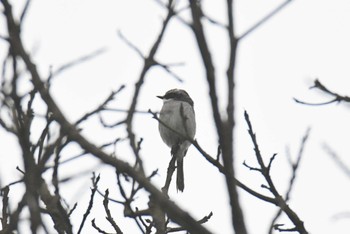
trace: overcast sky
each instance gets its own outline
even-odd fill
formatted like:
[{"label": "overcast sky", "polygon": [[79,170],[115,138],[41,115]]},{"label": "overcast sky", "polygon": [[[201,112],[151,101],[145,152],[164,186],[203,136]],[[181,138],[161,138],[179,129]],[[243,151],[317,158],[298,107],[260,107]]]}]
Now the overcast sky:
[{"label": "overcast sky", "polygon": [[[245,160],[251,165],[256,165],[253,149],[247,133],[243,115],[244,110],[248,110],[263,154],[267,161],[272,154],[278,153],[272,171],[274,180],[283,194],[291,177],[285,149],[289,147],[292,157],[296,158],[301,140],[307,128],[311,127],[310,139],[307,143],[290,203],[291,208],[295,210],[311,233],[349,233],[350,218],[334,219],[343,212],[350,214],[350,181],[335,164],[324,149],[324,143],[332,148],[350,168],[349,124],[350,110],[346,104],[311,107],[294,103],[293,98],[315,103],[330,100],[327,96],[309,88],[317,78],[330,89],[344,95],[350,95],[350,45],[350,2],[346,0],[307,0],[294,1],[270,20],[247,36],[239,43],[236,70],[236,117],[235,148],[237,176],[241,181],[258,191],[267,194],[260,186],[264,182],[259,174],[248,170],[241,164]],[[73,121],[98,105],[114,90],[124,83],[126,88],[113,104],[117,108],[127,108],[131,102],[130,98],[142,67],[142,59],[118,37],[118,30],[144,53],[148,52],[157,35],[166,12],[153,0],[110,1],[72,0],[33,0],[22,33],[26,48],[30,51],[43,77],[48,77],[50,65],[55,69],[66,63],[91,52],[103,48],[105,52],[94,59],[64,72],[53,81],[52,88],[53,95],[66,115]],[[195,102],[198,142],[212,155],[216,154],[217,142],[211,112],[205,75],[192,32],[178,20],[172,20],[156,58],[163,63],[185,63],[172,70],[185,81],[181,83],[159,68],[152,69],[147,76],[137,109],[158,111],[162,104],[155,96],[163,94],[169,89],[176,87],[187,90]],[[213,211],[214,215],[206,225],[213,233],[232,233],[227,196],[223,177],[191,147],[185,159],[185,193],[177,193],[173,186],[170,196],[198,219]],[[138,114],[135,120],[135,130],[138,136],[144,138],[142,156],[149,172],[159,168],[159,176],[154,179],[160,187],[165,179],[167,163],[170,159],[169,150],[158,135],[157,123],[149,114]],[[277,209],[240,190],[240,197],[249,232],[253,234],[265,233]],[[235,0],[235,20],[236,34],[241,35],[282,1]],[[225,72],[227,65],[228,48],[226,34],[221,28],[206,22],[206,30],[216,67],[219,97],[224,97],[226,92]],[[21,157],[14,139],[0,129],[0,173],[2,185],[11,182],[20,176],[15,169]],[[82,180],[68,184],[62,191],[69,203],[80,202],[74,217],[78,224],[89,199],[90,174]],[[98,144],[126,135],[125,129],[102,131],[94,126],[97,122],[90,121],[83,132],[89,139]],[[226,23],[224,1],[203,0],[205,13],[219,22]],[[62,168],[62,177],[73,175],[81,171],[94,168],[99,163],[91,158],[86,158]],[[99,167],[96,172],[101,173],[101,191],[115,186],[113,171],[106,167]],[[115,205],[116,222],[128,233],[132,233],[130,222],[123,218],[121,206]],[[104,117],[110,122],[121,120],[123,116],[119,113],[110,113]],[[127,143],[118,150],[122,158],[128,159]],[[17,14],[22,9],[23,1],[12,1]],[[5,17],[1,16],[0,26],[1,34],[5,34]],[[79,151],[73,145],[65,157],[72,156]],[[0,55],[3,59],[6,43],[0,41]],[[117,196],[117,191],[110,190],[110,197]],[[103,224],[104,213],[98,218]],[[188,20],[188,14],[184,11],[183,17]],[[102,209],[96,208],[96,217]],[[224,111],[225,102],[221,101],[221,106]],[[183,7],[187,1],[179,1]],[[23,91],[29,87],[23,83]],[[38,110],[44,112],[38,104]]]}]

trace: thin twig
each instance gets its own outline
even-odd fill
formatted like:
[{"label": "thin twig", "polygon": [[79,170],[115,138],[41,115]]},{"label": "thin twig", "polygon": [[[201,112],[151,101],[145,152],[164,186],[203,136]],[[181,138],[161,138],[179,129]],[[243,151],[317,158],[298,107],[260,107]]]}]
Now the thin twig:
[{"label": "thin twig", "polygon": [[[290,229],[282,229],[285,230],[290,230],[294,229],[300,233],[304,234],[308,233],[305,227],[303,222],[293,210],[288,206],[286,199],[281,196],[277,190],[273,181],[270,174],[270,170],[264,163],[262,155],[260,151],[258,143],[250,120],[247,112],[245,111],[244,116],[245,114],[245,119],[248,126],[248,132],[253,144],[256,158],[260,167],[259,169],[262,175],[266,181],[268,185],[262,185],[263,188],[267,188],[274,196],[274,204],[280,207],[285,213],[295,226]],[[274,155],[269,161],[272,162]],[[281,228],[277,230],[282,230]]]},{"label": "thin twig", "polygon": [[122,30],[118,30],[117,35],[118,33],[119,38],[125,43],[138,54],[141,58],[145,58],[143,54],[139,48],[133,43],[128,39],[125,37],[121,31]]},{"label": "thin twig", "polygon": [[140,157],[138,153],[135,136],[133,129],[133,120],[136,107],[139,97],[140,92],[145,80],[146,75],[150,68],[155,65],[155,56],[165,35],[165,32],[170,21],[174,15],[174,10],[173,12],[174,7],[173,0],[168,0],[168,12],[166,17],[163,22],[161,30],[150,51],[148,55],[144,59],[144,65],[141,72],[138,80],[135,85],[135,89],[134,93],[129,109],[126,119],[127,128],[128,136],[130,140],[130,145],[134,153],[135,157],[138,162],[140,172],[144,174],[143,164]]},{"label": "thin twig", "polygon": [[86,211],[83,216],[83,218],[80,225],[78,232],[76,233],[80,234],[84,226],[84,224],[87,218],[91,211],[93,204],[94,196],[97,190],[97,185],[100,179],[100,175],[99,174],[96,178],[94,173],[92,179],[92,183],[93,187],[91,189],[91,194],[89,204]]},{"label": "thin twig", "polygon": [[99,232],[97,233],[108,234],[110,234],[106,232],[101,229],[96,225],[95,220],[96,219],[92,219],[91,222],[93,228],[97,231]]},{"label": "thin twig", "polygon": [[109,193],[108,188],[105,192],[103,203],[107,216],[106,218],[108,222],[112,225],[117,234],[123,234],[123,233],[118,225],[117,225],[112,216],[110,210],[108,206],[109,202]]},{"label": "thin twig", "polygon": [[[166,232],[166,233],[170,233],[182,231],[186,231],[187,230],[181,227],[174,227],[172,228],[168,228]],[[208,215],[203,217],[202,219],[198,220],[198,223],[202,224],[208,222],[209,220],[213,215],[213,214],[211,211]]]},{"label": "thin twig", "polygon": [[296,98],[294,98],[294,101],[300,104],[308,105],[313,106],[318,106],[327,105],[332,103],[349,102],[350,102],[350,97],[337,94],[337,93],[332,91],[327,88],[317,79],[314,81],[314,85],[309,89],[314,88],[318,89],[320,90],[326,94],[327,94],[333,97],[334,98],[329,101],[318,103],[311,103],[302,101]]},{"label": "thin twig", "polygon": [[333,160],[339,168],[343,171],[346,176],[350,178],[350,167],[346,165],[342,159],[339,156],[330,146],[325,143],[323,144],[323,148],[327,153]]},{"label": "thin twig", "polygon": [[91,111],[87,113],[74,123],[76,124],[74,125],[78,125],[84,121],[86,121],[89,117],[93,116],[98,113],[102,111],[108,103],[114,100],[115,96],[121,92],[125,87],[125,85],[121,85],[118,90],[114,91],[111,92],[111,93],[98,107]]},{"label": "thin twig", "polygon": [[61,74],[63,72],[72,67],[95,58],[100,55],[106,52],[106,48],[100,48],[96,50],[78,58],[71,61],[61,66],[54,71],[50,74],[49,80],[50,82],[52,78],[57,76]]},{"label": "thin twig", "polygon": [[[290,159],[290,163],[292,170],[292,174],[290,179],[289,186],[286,192],[285,197],[285,201],[288,202],[290,198],[290,195],[293,189],[295,183],[296,177],[297,172],[302,158],[306,143],[309,137],[310,132],[310,128],[308,128],[302,139],[297,157],[297,158],[295,162],[292,162]],[[270,226],[269,230],[269,234],[272,234],[272,230],[275,229],[280,226],[280,224],[276,224],[276,222],[282,213],[282,209],[279,209],[278,211],[272,220]]]},{"label": "thin twig", "polygon": [[182,83],[184,80],[181,78],[175,73],[171,70],[170,69],[170,65],[163,64],[156,61],[155,62],[156,64],[154,65],[157,65],[164,69],[168,74],[177,80],[177,81]]},{"label": "thin twig", "polygon": [[203,26],[201,22],[202,12],[200,7],[198,6],[199,2],[195,0],[190,0],[190,5],[192,16],[193,22],[191,26],[192,31],[195,35],[197,42],[201,55],[202,61],[205,68],[207,81],[208,82],[211,105],[213,112],[214,119],[218,135],[221,140],[222,128],[221,115],[219,110],[217,93],[216,90],[216,81],[215,70],[211,53],[210,52],[206,36],[205,37]]},{"label": "thin twig", "polygon": [[2,219],[1,217],[2,230],[7,230],[8,228],[9,222],[8,224],[9,213],[8,215],[9,207],[9,197],[8,195],[10,190],[8,185],[1,190],[1,196],[3,197],[2,202]]},{"label": "thin twig", "polygon": [[24,19],[27,14],[31,1],[32,0],[27,0],[23,10],[22,11],[20,18],[20,26],[24,21]]},{"label": "thin twig", "polygon": [[287,5],[293,1],[294,0],[287,0],[285,1],[279,5],[272,11],[256,23],[250,28],[240,36],[239,36],[238,40],[240,40],[242,39],[254,31],[258,28],[265,23],[274,16],[287,6]]}]

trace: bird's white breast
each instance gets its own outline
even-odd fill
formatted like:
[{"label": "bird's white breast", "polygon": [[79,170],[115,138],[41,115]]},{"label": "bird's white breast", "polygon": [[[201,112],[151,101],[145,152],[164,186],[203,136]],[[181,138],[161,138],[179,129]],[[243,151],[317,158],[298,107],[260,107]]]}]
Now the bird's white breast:
[{"label": "bird's white breast", "polygon": [[[160,134],[164,142],[170,147],[181,142],[185,140],[183,136],[187,136],[193,139],[196,131],[195,115],[193,107],[187,102],[170,99],[171,100],[165,100],[162,109],[160,113],[160,119],[164,124],[159,123],[159,128]],[[173,129],[180,133],[181,133],[181,137],[178,133],[177,135],[172,129]]]}]

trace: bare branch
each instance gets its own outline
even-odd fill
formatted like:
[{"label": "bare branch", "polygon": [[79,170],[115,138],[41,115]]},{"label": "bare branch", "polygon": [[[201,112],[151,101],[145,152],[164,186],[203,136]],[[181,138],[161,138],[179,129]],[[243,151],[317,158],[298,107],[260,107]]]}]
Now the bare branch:
[{"label": "bare branch", "polygon": [[[199,144],[197,141],[192,139],[187,136],[182,135],[182,134],[174,129],[172,129],[163,122],[156,116],[158,115],[150,110],[149,111],[153,116],[153,118],[160,122],[162,124],[181,136],[182,137],[187,140],[191,142],[196,149],[200,152],[203,157],[214,166],[223,174],[225,173],[224,166],[218,161],[220,160],[216,160],[211,156],[207,153],[203,149]],[[236,185],[252,195],[264,201],[266,201],[274,204],[277,202],[273,199],[258,193],[251,189],[247,186],[235,178],[235,181]],[[218,150],[219,151],[220,146],[219,145]]]},{"label": "bare branch", "polygon": [[[213,215],[213,214],[211,211],[208,215],[203,217],[202,219],[198,220],[198,223],[202,224],[208,222],[209,220]],[[172,228],[168,228],[168,231],[167,229],[166,233],[170,233],[182,231],[187,231],[184,228],[180,227],[176,227]]]},{"label": "bare branch", "polygon": [[123,234],[123,233],[119,227],[114,220],[109,209],[108,205],[109,199],[108,194],[109,196],[109,193],[108,188],[105,193],[103,203],[107,216],[106,218],[108,222],[112,225],[117,234]]},{"label": "bare branch", "polygon": [[91,178],[92,182],[91,194],[89,204],[81,222],[78,232],[76,233],[80,234],[84,226],[84,224],[88,216],[91,211],[93,205],[93,201],[95,194],[97,190],[97,185],[100,179],[100,175],[99,174],[96,178],[95,175],[93,172],[93,177]]},{"label": "bare branch", "polygon": [[8,230],[9,226],[9,212],[8,214],[9,208],[9,190],[10,192],[9,186],[7,186],[1,189],[1,196],[3,197],[2,202],[2,213],[1,222],[2,230]]},{"label": "bare branch", "polygon": [[216,90],[216,81],[215,70],[212,58],[206,38],[204,32],[202,22],[201,24],[202,11],[199,5],[198,6],[199,2],[195,0],[190,0],[190,4],[193,22],[191,28],[195,35],[197,42],[201,55],[202,61],[205,68],[207,81],[208,82],[210,99],[213,112],[214,119],[218,135],[220,140],[222,137],[222,131],[223,125],[222,127],[221,117],[218,104],[218,100]]},{"label": "bare branch", "polygon": [[106,52],[106,48],[100,48],[90,53],[78,58],[71,61],[61,66],[50,74],[49,81],[54,77],[58,76],[59,75],[63,72],[72,67],[95,58],[100,55]]},{"label": "bare branch", "polygon": [[326,94],[331,96],[334,98],[329,101],[320,103],[311,103],[302,101],[298,99],[294,98],[294,101],[301,104],[315,106],[327,105],[332,103],[349,102],[350,102],[350,97],[340,95],[332,91],[331,91],[327,88],[317,79],[314,82],[314,86],[310,87],[310,89],[313,88],[319,89],[320,90]]},{"label": "bare branch", "polygon": [[119,38],[125,43],[132,49],[142,58],[144,59],[145,57],[139,48],[135,45],[128,39],[125,37],[121,31],[122,30],[118,30],[117,35],[118,33]]},{"label": "bare branch", "polygon": [[225,29],[225,30],[229,27],[223,23],[220,22],[212,18],[205,14],[204,13],[203,18],[204,18],[209,22],[214,25],[219,26],[219,27],[224,29]]},{"label": "bare branch", "polygon": [[[168,12],[166,17],[163,22],[162,28],[148,55],[144,60],[144,65],[140,74],[139,79],[135,85],[135,89],[131,104],[130,105],[126,120],[128,136],[130,140],[130,145],[134,152],[137,161],[141,158],[138,154],[136,143],[135,135],[133,131],[133,119],[136,108],[137,103],[141,89],[145,79],[147,73],[151,67],[155,65],[155,56],[161,43],[167,27],[170,21],[174,15],[173,7],[173,0],[168,0]],[[142,163],[143,162],[139,161],[140,171],[144,174]]]},{"label": "bare branch", "polygon": [[76,124],[74,125],[78,125],[89,118],[90,117],[104,110],[107,104],[113,100],[114,100],[115,96],[121,92],[125,87],[125,85],[121,85],[117,91],[112,91],[110,95],[105,99],[105,101],[100,104],[96,109],[92,111],[87,113],[74,123]]},{"label": "bare branch", "polygon": [[[270,170],[269,168],[265,166],[257,141],[256,136],[253,130],[252,125],[250,121],[248,113],[245,111],[244,116],[245,114],[245,119],[248,126],[248,132],[250,136],[254,146],[255,155],[257,159],[258,163],[260,167],[259,169],[261,172],[268,185],[263,185],[263,188],[267,188],[273,195],[275,201],[272,203],[280,207],[280,209],[284,211],[285,213],[295,226],[291,229],[284,229],[287,230],[294,230],[304,234],[308,233],[304,226],[303,222],[298,216],[288,205],[286,199],[285,199],[280,195],[275,186],[270,174]],[[272,161],[274,156],[270,159],[270,165]]]},{"label": "bare branch", "polygon": [[175,73],[171,70],[170,69],[170,65],[163,64],[156,61],[155,62],[156,64],[154,65],[157,65],[164,69],[167,73],[178,81],[182,83],[183,81],[183,79],[181,78]]},{"label": "bare branch", "polygon": [[27,0],[23,10],[20,17],[20,26],[24,21],[25,17],[28,11],[31,1],[32,0]]},{"label": "bare branch", "polygon": [[259,168],[254,167],[250,166],[245,162],[247,161],[244,161],[243,164],[244,166],[248,168],[248,169],[252,171],[256,171],[261,173],[261,169]]},{"label": "bare branch", "polygon": [[305,105],[314,106],[318,106],[327,105],[333,103],[338,102],[340,101],[336,98],[333,99],[329,101],[320,103],[311,103],[302,101],[298,99],[294,98],[294,101],[297,103]]},{"label": "bare branch", "polygon": [[348,167],[335,151],[328,145],[325,142],[323,145],[323,148],[333,160],[336,164],[344,173],[344,174],[350,178],[350,167]]},{"label": "bare branch", "polygon": [[237,39],[240,40],[242,39],[254,31],[261,26],[278,13],[283,9],[290,3],[294,0],[286,0],[278,6],[272,11],[260,20],[250,28]]},{"label": "bare branch", "polygon": [[[292,170],[292,174],[290,179],[289,186],[286,192],[285,197],[285,201],[288,202],[290,198],[290,195],[293,189],[296,179],[297,172],[302,158],[306,143],[309,137],[310,132],[310,128],[308,128],[302,139],[297,157],[296,161],[293,163],[291,160],[290,162]],[[275,216],[272,220],[269,230],[269,233],[272,234],[272,231],[273,229],[278,230],[275,228],[281,226],[278,224],[276,224],[277,219],[279,218],[282,213],[282,209],[279,209]]]},{"label": "bare branch", "polygon": [[92,219],[91,223],[93,228],[97,231],[99,232],[97,233],[108,234],[110,234],[106,232],[101,229],[96,225],[95,220],[96,219]]}]

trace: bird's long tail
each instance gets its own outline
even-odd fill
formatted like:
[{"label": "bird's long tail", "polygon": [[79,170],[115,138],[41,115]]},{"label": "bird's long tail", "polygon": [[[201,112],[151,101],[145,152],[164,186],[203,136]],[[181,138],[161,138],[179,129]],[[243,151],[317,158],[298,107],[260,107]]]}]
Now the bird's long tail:
[{"label": "bird's long tail", "polygon": [[[177,190],[180,190],[182,193],[184,189],[184,168],[183,163],[184,155],[182,154],[178,154],[177,157],[177,181],[176,179],[177,186]],[[178,152],[181,153],[183,152]]]}]

